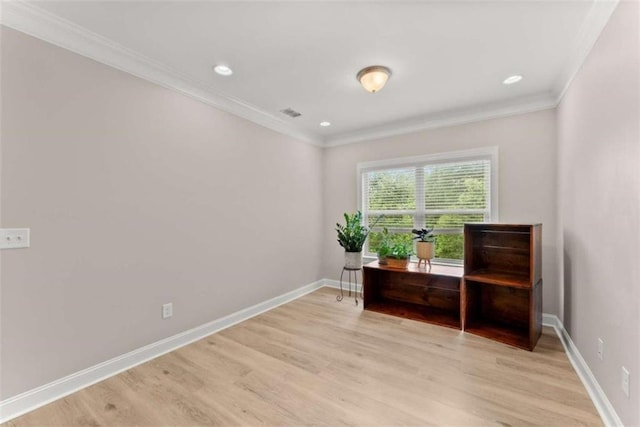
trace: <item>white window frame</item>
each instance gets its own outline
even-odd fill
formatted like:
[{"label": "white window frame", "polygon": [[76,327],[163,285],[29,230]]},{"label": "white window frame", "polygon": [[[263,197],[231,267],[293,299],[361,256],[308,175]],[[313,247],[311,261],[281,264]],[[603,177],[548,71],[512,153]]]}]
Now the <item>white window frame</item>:
[{"label": "white window frame", "polygon": [[[358,208],[363,214],[363,223],[367,224],[368,214],[363,208],[366,204],[364,198],[368,193],[364,190],[364,174],[373,171],[381,171],[387,169],[396,169],[406,167],[416,167],[422,174],[422,167],[431,164],[439,164],[463,161],[484,160],[490,160],[490,186],[488,195],[489,217],[487,221],[494,223],[499,221],[499,152],[497,146],[481,148],[408,157],[366,162],[358,162],[357,167],[357,192]],[[425,212],[420,212],[424,207],[424,201],[420,202],[425,193],[416,188],[416,210],[402,211],[386,211],[387,214],[410,215],[414,216],[414,228],[421,228],[420,222],[424,223]],[[441,229],[435,234],[458,234],[462,231],[457,228]],[[435,259],[433,263],[448,264],[460,264],[459,260]],[[375,254],[365,253],[366,258],[375,259]],[[459,213],[475,213],[468,209]],[[447,209],[446,213],[456,213]],[[485,213],[484,209],[476,213]],[[416,182],[423,181],[418,178]]]}]

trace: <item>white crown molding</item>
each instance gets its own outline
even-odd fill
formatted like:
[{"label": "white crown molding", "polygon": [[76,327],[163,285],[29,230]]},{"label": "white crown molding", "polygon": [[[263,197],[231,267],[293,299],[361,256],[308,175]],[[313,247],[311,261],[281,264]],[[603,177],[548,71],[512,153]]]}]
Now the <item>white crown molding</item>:
[{"label": "white crown molding", "polygon": [[486,104],[467,109],[459,109],[430,116],[424,116],[407,121],[390,123],[379,127],[371,128],[331,136],[325,139],[325,146],[330,147],[390,137],[427,130],[523,114],[557,107],[569,87],[591,51],[618,4],[620,0],[594,0],[592,5],[577,37],[573,54],[560,74],[555,85],[550,93],[527,98],[520,98],[500,104]]},{"label": "white crown molding", "polygon": [[543,314],[543,325],[549,326],[553,327],[563,345],[568,358],[585,387],[599,414],[606,426],[624,426],[612,405],[576,346],[560,320],[556,315],[547,314]]},{"label": "white crown molding", "polygon": [[599,37],[618,4],[620,0],[594,0],[577,37],[573,51],[573,55],[569,58],[563,71],[558,77],[554,90],[556,97],[556,103],[559,104],[572,82],[595,45]]},{"label": "white crown molding", "polygon": [[217,91],[209,85],[194,79],[75,24],[48,12],[23,0],[0,1],[0,22],[4,25],[134,75],[251,121],[270,129],[314,145],[329,147],[395,136],[427,130],[517,115],[556,107],[584,62],[620,0],[594,0],[576,41],[574,52],[550,93],[516,99],[500,103],[492,103],[398,121],[375,127],[323,137],[318,134],[296,128],[290,123],[241,100]]},{"label": "white crown molding", "polygon": [[218,92],[209,85],[192,78],[97,34],[22,0],[0,1],[0,22],[4,25],[63,48],[188,96],[207,104],[241,117],[275,131],[314,145],[322,145],[322,138],[318,135],[300,130],[283,120],[263,111],[252,105],[228,95]]},{"label": "white crown molding", "polygon": [[140,348],[57,380],[7,399],[0,402],[0,423],[4,423],[19,416],[115,375],[150,360],[206,337],[217,332],[294,300],[325,286],[323,280],[319,280],[268,300],[213,321]]},{"label": "white crown molding", "polygon": [[550,94],[542,94],[499,103],[481,105],[470,108],[441,113],[400,122],[395,122],[382,126],[336,135],[327,140],[325,145],[331,147],[412,133],[432,129],[481,121],[555,108],[557,104],[556,98]]}]

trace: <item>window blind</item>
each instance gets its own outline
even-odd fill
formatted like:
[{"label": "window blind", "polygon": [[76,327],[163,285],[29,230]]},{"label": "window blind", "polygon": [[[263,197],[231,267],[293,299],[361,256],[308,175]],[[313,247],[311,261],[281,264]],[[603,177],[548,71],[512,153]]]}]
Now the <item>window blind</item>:
[{"label": "window blind", "polygon": [[490,221],[491,214],[490,210],[491,166],[489,160],[475,160],[443,164],[427,165],[423,167],[424,179],[424,210],[426,218],[426,225],[441,231],[453,228],[459,229],[466,223]]},{"label": "window blind", "polygon": [[384,215],[377,225],[379,229],[386,227],[395,231],[410,229],[413,225],[413,220],[416,210],[416,172],[415,167],[386,170],[372,171],[366,174],[366,191],[364,192],[366,199],[364,217],[372,223],[377,216]]},{"label": "window blind", "polygon": [[495,219],[492,210],[492,169],[496,159],[491,155],[476,155],[465,157],[458,154],[449,159],[442,155],[435,159],[416,159],[397,166],[393,165],[378,164],[371,166],[359,167],[361,183],[361,199],[360,204],[365,223],[371,226],[380,215],[384,215],[372,232],[365,248],[368,255],[373,255],[380,240],[380,232],[385,228],[399,240],[409,241],[412,237],[411,229],[425,227],[434,228],[436,236],[436,258],[457,261],[462,260],[462,231],[464,223],[490,222]]}]

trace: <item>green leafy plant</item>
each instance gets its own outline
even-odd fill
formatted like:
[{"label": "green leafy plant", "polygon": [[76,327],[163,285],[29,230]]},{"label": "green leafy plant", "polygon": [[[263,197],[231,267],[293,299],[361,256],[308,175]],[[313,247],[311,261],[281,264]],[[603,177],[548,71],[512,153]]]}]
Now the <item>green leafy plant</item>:
[{"label": "green leafy plant", "polygon": [[408,259],[413,253],[412,243],[403,242],[399,242],[394,244],[391,248],[391,253],[387,255],[388,258],[401,259]]},{"label": "green leafy plant", "polygon": [[433,242],[435,241],[435,237],[433,233],[434,228],[423,228],[421,229],[414,229],[413,228],[412,233],[417,235],[412,239],[417,240],[418,240],[422,242]]},{"label": "green leafy plant", "polygon": [[[344,248],[346,252],[361,252],[367,237],[371,229],[362,224],[362,215],[360,211],[358,211],[351,215],[344,213],[345,225],[337,223],[336,228],[339,244]],[[379,216],[370,227],[373,228],[383,216]]]},{"label": "green leafy plant", "polygon": [[388,230],[385,226],[380,234],[381,238],[379,245],[377,253],[379,258],[384,258],[388,256],[392,253],[392,245],[391,236]]}]

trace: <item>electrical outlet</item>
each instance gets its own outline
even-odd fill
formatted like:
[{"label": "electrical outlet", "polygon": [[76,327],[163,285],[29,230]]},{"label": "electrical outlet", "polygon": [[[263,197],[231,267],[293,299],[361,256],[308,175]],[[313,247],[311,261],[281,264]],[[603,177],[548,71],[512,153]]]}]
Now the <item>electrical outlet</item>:
[{"label": "electrical outlet", "polygon": [[598,337],[597,350],[598,359],[603,360],[604,356],[604,343],[602,339]]},{"label": "electrical outlet", "polygon": [[622,369],[622,388],[623,392],[626,396],[628,399],[630,396],[630,375],[628,370],[623,366]]},{"label": "electrical outlet", "polygon": [[162,304],[162,318],[165,319],[172,317],[173,313],[173,310],[172,303]]}]

